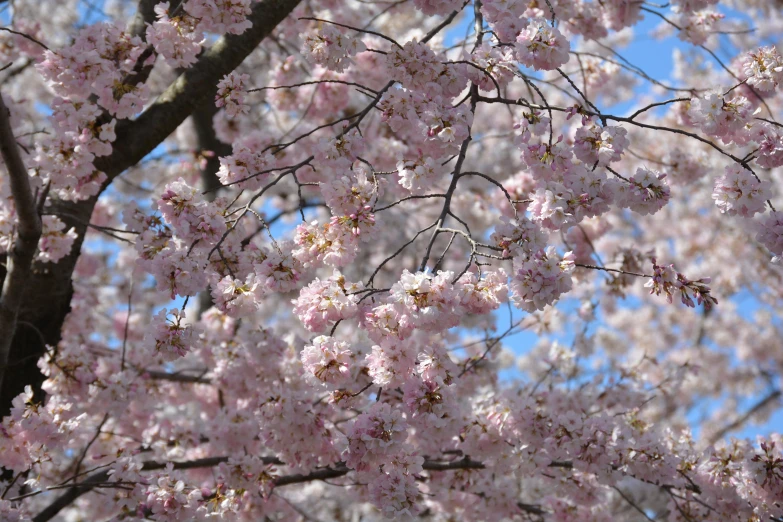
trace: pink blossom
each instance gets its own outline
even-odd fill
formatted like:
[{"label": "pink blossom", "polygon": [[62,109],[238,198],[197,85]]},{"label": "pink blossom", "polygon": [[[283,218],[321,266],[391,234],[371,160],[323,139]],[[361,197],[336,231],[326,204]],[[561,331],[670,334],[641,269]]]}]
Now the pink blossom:
[{"label": "pink blossom", "polygon": [[434,276],[425,272],[411,273],[406,270],[402,274],[399,281],[393,285],[390,291],[392,300],[402,306],[410,317],[411,323],[416,327],[427,330],[440,331],[457,325],[462,312],[458,307],[459,299],[450,281],[455,275],[451,272],[444,272],[440,271]]},{"label": "pink blossom", "polygon": [[332,277],[323,281],[317,278],[311,283],[300,291],[299,298],[293,301],[294,305],[294,312],[310,332],[323,332],[335,322],[350,318],[356,315],[358,311],[357,303],[358,299],[357,291],[362,288],[362,284],[353,284],[346,282],[345,278],[336,270]]},{"label": "pink blossom", "polygon": [[479,278],[476,274],[468,272],[457,281],[457,292],[462,308],[469,314],[483,315],[495,310],[506,300],[508,292],[508,276],[502,268],[496,271],[490,271]]},{"label": "pink blossom", "polygon": [[571,272],[574,268],[573,254],[569,252],[561,257],[551,245],[545,250],[540,250],[527,258],[515,258],[515,269],[511,279],[512,301],[516,306],[530,312],[543,309],[547,305],[551,305],[564,293],[570,290],[572,286]]},{"label": "pink blossom", "polygon": [[42,216],[42,225],[43,229],[39,245],[38,260],[45,262],[50,262],[54,263],[66,256],[71,252],[72,246],[77,237],[76,232],[71,228],[64,232],[65,225],[57,216]]},{"label": "pink blossom", "polygon": [[401,412],[387,403],[381,402],[375,402],[367,411],[358,416],[348,432],[348,448],[345,453],[345,461],[347,466],[358,471],[367,470],[374,464],[382,464],[388,457],[396,454],[405,441],[407,424]]},{"label": "pink blossom", "polygon": [[616,203],[643,215],[653,214],[666,205],[670,198],[670,190],[668,185],[664,180],[665,174],[645,168],[639,168],[634,175],[630,177],[628,183],[617,183],[616,196]]},{"label": "pink blossom", "polygon": [[575,148],[574,153],[578,159],[591,166],[597,163],[600,167],[621,160],[623,151],[630,143],[626,136],[628,131],[621,127],[609,126],[599,127],[595,119],[591,119],[588,124],[577,129],[575,140]]},{"label": "pink blossom", "polygon": [[702,131],[711,136],[719,137],[726,143],[744,139],[745,127],[751,115],[752,108],[747,98],[736,96],[728,101],[722,96],[716,93],[710,93],[701,98],[692,99],[688,115],[696,125],[700,127]]},{"label": "pink blossom", "polygon": [[[663,266],[657,265],[655,258],[652,259],[654,274],[650,281],[644,285],[651,288],[650,293],[658,295],[663,293],[667,296],[667,300],[671,303],[674,295],[679,292],[682,303],[690,307],[694,307],[698,304],[704,304],[705,308],[709,309],[718,302],[710,293],[710,278],[703,278],[698,280],[692,281],[687,278],[682,274],[675,270],[673,265]],[[693,298],[697,299],[695,304]]]},{"label": "pink blossom", "polygon": [[199,28],[204,31],[220,34],[227,33],[237,35],[242,34],[253,25],[246,17],[251,14],[251,0],[186,0],[185,9],[188,14],[199,20]]},{"label": "pink blossom", "polygon": [[516,54],[519,61],[525,65],[536,70],[552,70],[566,64],[569,60],[570,44],[557,28],[550,26],[544,18],[536,18],[531,20],[527,26],[517,37]]},{"label": "pink blossom", "polygon": [[514,63],[514,53],[509,49],[504,50],[493,47],[486,41],[467,57],[476,67],[468,66],[466,70],[468,78],[484,91],[495,91],[503,88],[513,79]]},{"label": "pink blossom", "polygon": [[217,308],[228,315],[237,318],[253,314],[260,306],[260,300],[262,299],[264,291],[259,283],[255,274],[250,273],[244,281],[235,278],[229,275],[220,280],[213,288],[212,295]]},{"label": "pink blossom", "polygon": [[413,520],[419,512],[416,502],[419,492],[415,479],[412,475],[403,473],[395,467],[388,472],[384,472],[370,484],[369,491],[373,502],[381,511],[386,518],[397,520]]},{"label": "pink blossom", "polygon": [[159,355],[165,360],[171,360],[184,356],[195,347],[197,340],[197,335],[193,327],[184,323],[185,313],[176,309],[170,311],[163,309],[156,314],[149,334],[145,342],[150,342],[153,347],[155,354]]},{"label": "pink blossom", "polygon": [[721,212],[730,215],[739,215],[743,217],[751,217],[757,213],[764,211],[765,201],[771,197],[769,181],[759,181],[751,171],[739,165],[731,164],[725,168],[725,174],[716,180],[712,196]]},{"label": "pink blossom", "polygon": [[232,117],[236,117],[249,112],[249,106],[244,104],[247,87],[250,77],[246,74],[238,74],[233,72],[224,77],[218,84],[218,90],[215,98],[217,107],[224,107],[228,115]]},{"label": "pink blossom", "polygon": [[775,47],[762,47],[753,52],[748,52],[747,56],[743,64],[743,73],[748,79],[748,84],[763,92],[767,92],[776,89],[783,80],[783,59],[778,51]]},{"label": "pink blossom", "polygon": [[302,352],[301,359],[306,372],[313,382],[325,383],[336,386],[344,384],[350,376],[351,359],[353,355],[345,342],[335,340],[334,338],[322,335],[314,338],[311,345],[306,346]]},{"label": "pink blossom", "polygon": [[361,40],[345,33],[339,27],[329,24],[322,24],[316,34],[308,35],[304,42],[303,53],[312,63],[324,66],[328,69],[337,72],[343,72],[345,68],[354,62],[350,58],[363,51],[367,48]]}]

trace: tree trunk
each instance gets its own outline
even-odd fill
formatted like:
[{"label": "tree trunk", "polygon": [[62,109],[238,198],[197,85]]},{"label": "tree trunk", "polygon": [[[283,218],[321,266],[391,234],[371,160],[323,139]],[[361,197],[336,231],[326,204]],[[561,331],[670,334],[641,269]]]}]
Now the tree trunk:
[{"label": "tree trunk", "polygon": [[[301,0],[264,0],[254,5],[249,19],[254,25],[241,35],[228,35],[220,39],[200,57],[199,61],[177,78],[137,120],[117,122],[116,131],[117,137],[111,155],[95,160],[95,167],[109,177],[103,188],[126,169],[136,164],[172,133],[194,110],[208,104],[213,106],[217,84],[223,76],[234,70],[286,16],[292,12]],[[42,399],[41,385],[44,379],[36,364],[48,345],[56,349],[61,337],[61,328],[70,309],[73,292],[72,275],[89,221],[98,196],[85,201],[77,202],[52,201],[46,211],[57,213],[68,227],[73,227],[80,237],[74,243],[71,254],[54,265],[36,263],[20,313],[9,356],[9,367],[0,390],[0,417],[10,413],[12,400],[30,384],[38,400]]]}]

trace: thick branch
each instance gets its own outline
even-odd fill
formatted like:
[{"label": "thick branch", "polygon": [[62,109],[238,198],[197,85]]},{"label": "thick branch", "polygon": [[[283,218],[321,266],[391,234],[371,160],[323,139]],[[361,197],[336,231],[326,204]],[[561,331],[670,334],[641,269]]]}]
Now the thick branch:
[{"label": "thick branch", "polygon": [[134,121],[123,121],[117,125],[117,135],[112,154],[95,162],[96,168],[106,173],[110,180],[139,161],[170,135],[196,108],[206,103],[214,104],[213,98],[217,90],[217,83],[227,74],[234,70],[274,29],[298,4],[300,0],[264,0],[255,4],[248,19],[254,25],[241,35],[227,35],[219,40],[201,56],[198,62],[178,77],[157,99],[149,108]]},{"label": "thick branch", "polygon": [[155,21],[156,17],[154,10],[155,5],[160,2],[157,0],[139,0],[136,14],[128,25],[127,30],[131,35],[144,37],[146,32],[146,24],[151,24]]},{"label": "thick branch", "polygon": [[[221,39],[202,55],[197,63],[178,77],[143,114],[133,121],[118,122],[112,155],[96,159],[95,168],[106,173],[108,180],[104,188],[118,175],[141,160],[172,133],[196,108],[206,104],[213,104],[218,81],[238,66],[278,24],[297,6],[300,0],[263,0],[254,4],[249,19],[253,25],[241,35],[229,35]],[[69,311],[73,290],[71,278],[94,206],[98,199],[97,195],[85,201],[75,202],[54,200],[50,202],[49,211],[68,216],[63,219],[67,228],[73,228],[78,237],[69,256],[57,263],[34,267],[34,276],[29,278],[19,317],[31,326],[27,328],[18,328],[8,357],[8,365],[15,367],[13,372],[9,372],[0,391],[0,416],[7,414],[11,407],[11,401],[29,384],[38,396],[43,378],[35,360],[46,350],[43,343],[56,346],[60,339],[62,325]],[[149,16],[150,1],[140,0],[140,21]],[[3,329],[3,339],[10,338]]]},{"label": "thick branch", "polygon": [[426,470],[433,471],[444,471],[462,469],[483,469],[486,467],[483,463],[469,459],[467,456],[462,459],[448,462],[429,461],[425,461],[422,467]]},{"label": "thick branch", "polygon": [[104,482],[108,479],[108,475],[106,471],[102,471],[91,475],[78,485],[69,489],[37,515],[33,518],[33,522],[44,522],[50,520],[54,517],[63,509],[69,505],[82,495],[93,489],[96,485]]},{"label": "thick branch", "polygon": [[161,371],[148,370],[144,372],[150,379],[175,382],[201,384],[210,384],[213,382],[209,379],[202,376],[204,375],[194,375],[179,373],[169,373]]},{"label": "thick branch", "polygon": [[31,274],[31,267],[42,230],[42,226],[35,199],[31,189],[27,170],[22,160],[10,122],[10,113],[0,94],[0,149],[8,174],[17,217],[16,239],[13,247],[7,258],[7,270],[0,297],[0,387],[8,362],[11,345],[28,280]]},{"label": "thick branch", "polygon": [[[44,522],[50,520],[81,496],[90,491],[98,485],[106,483],[111,478],[106,469],[92,474],[79,484],[74,485],[33,518],[33,522]],[[173,463],[173,469],[183,470],[212,467],[228,461],[228,457],[207,457],[190,461]],[[166,468],[167,462],[147,461],[142,464],[142,471],[151,471]],[[279,460],[273,457],[265,457],[261,459],[270,464],[280,464]]]},{"label": "thick branch", "polygon": [[[110,478],[108,471],[104,470],[91,475],[82,482],[72,487],[33,518],[33,522],[45,522],[52,519],[58,513],[81,496],[99,485],[105,484]],[[341,477],[353,471],[342,463],[333,466],[316,470],[308,474],[297,474],[280,476],[274,479],[274,487],[279,487],[295,484]],[[466,469],[484,469],[484,464],[465,458],[458,461],[449,462],[425,461],[422,469],[434,471],[444,471]],[[175,470],[182,470],[212,467],[228,461],[228,457],[210,457],[189,461],[172,463]],[[167,462],[148,461],[143,463],[142,470],[148,471],[166,468]],[[263,457],[264,462],[269,464],[284,465],[281,461],[274,457]]]}]

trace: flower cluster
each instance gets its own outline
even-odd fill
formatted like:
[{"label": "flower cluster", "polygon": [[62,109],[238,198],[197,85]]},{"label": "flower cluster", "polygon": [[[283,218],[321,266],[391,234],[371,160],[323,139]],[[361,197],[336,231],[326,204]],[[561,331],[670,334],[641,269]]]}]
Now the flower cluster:
[{"label": "flower cluster", "polygon": [[339,386],[345,383],[350,376],[351,360],[353,355],[346,342],[337,340],[331,337],[321,335],[312,340],[312,344],[305,347],[302,352],[301,358],[306,374],[315,382]]},{"label": "flower cluster", "polygon": [[765,201],[771,197],[770,188],[771,182],[758,180],[751,171],[737,164],[732,164],[726,167],[724,175],[716,179],[712,196],[721,212],[730,215],[739,215],[743,217],[751,217],[757,213],[764,211]]},{"label": "flower cluster", "polygon": [[696,45],[703,45],[711,35],[715,34],[719,28],[720,21],[726,17],[722,14],[714,11],[706,10],[701,10],[688,13],[681,13],[676,23],[679,27],[678,38],[684,41],[692,43]]},{"label": "flower cluster", "polygon": [[255,189],[263,185],[270,178],[274,157],[270,154],[257,150],[253,143],[246,144],[243,140],[234,144],[231,156],[220,157],[220,167],[217,173],[218,178],[223,185],[236,185],[241,188]]},{"label": "flower cluster", "polygon": [[154,9],[158,19],[148,26],[146,33],[146,41],[153,46],[156,52],[165,58],[171,67],[185,68],[189,67],[195,63],[205,41],[203,32],[198,26],[198,20],[188,13],[180,13],[174,16],[169,17],[170,1],[157,4]]},{"label": "flower cluster", "polygon": [[298,299],[293,301],[294,306],[293,310],[303,324],[309,331],[319,333],[323,332],[331,325],[338,321],[354,317],[357,313],[358,291],[362,289],[362,284],[353,284],[346,282],[345,278],[336,269],[334,275],[326,280],[315,279],[307,286],[301,289]]},{"label": "flower cluster", "polygon": [[[623,0],[423,0],[390,3],[200,0],[143,3],[129,20],[123,2],[106,2],[101,14],[67,1],[50,14],[46,2],[17,2],[0,38],[2,96],[9,108],[2,156],[18,146],[24,166],[6,165],[0,180],[0,254],[7,258],[2,300],[10,360],[0,362],[0,465],[4,472],[0,519],[148,520],[488,520],[550,519],[554,522],[665,519],[682,522],[783,520],[783,436],[731,439],[746,421],[764,420],[781,396],[774,377],[783,373],[776,305],[783,252],[783,215],[778,211],[782,164],[780,18],[764,1],[732,2],[733,10],[710,10],[717,0],[673,0],[670,6]],[[702,46],[720,39],[746,51],[731,59],[676,50],[670,78],[651,76],[618,49],[640,41],[635,24],[648,14],[664,17],[674,37]],[[36,249],[22,240],[30,210],[38,211],[42,232]],[[693,280],[657,259],[665,257],[712,277]],[[753,290],[755,314],[738,313],[734,302]],[[472,32],[455,40],[451,26],[465,15]],[[515,333],[535,339],[520,353]],[[646,292],[696,308],[669,306]],[[210,101],[190,116],[193,100]],[[252,104],[256,84],[267,94]]]},{"label": "flower cluster", "polygon": [[226,276],[213,286],[211,294],[216,308],[229,316],[237,318],[251,315],[258,309],[265,290],[258,277],[255,273],[250,273],[244,280],[238,279],[230,275]]},{"label": "flower cluster", "polygon": [[191,518],[195,517],[203,497],[201,490],[197,488],[186,488],[185,482],[172,473],[173,469],[167,469],[167,473],[162,473],[145,488],[146,500],[140,507],[142,511],[148,511],[159,520],[173,521],[184,517]]},{"label": "flower cluster", "polygon": [[209,202],[199,197],[197,189],[186,183],[184,179],[180,178],[178,180],[167,185],[158,202],[158,208],[165,219],[182,239],[194,241],[216,241],[226,230],[225,220],[221,214],[218,206],[213,202]]},{"label": "flower cluster", "polygon": [[93,163],[96,157],[106,156],[112,153],[112,144],[116,139],[115,129],[116,119],[101,124],[101,107],[75,96],[75,100],[56,98],[52,105],[53,112],[50,119],[53,124],[55,132],[37,143],[34,161],[42,180],[50,185],[50,190],[62,199],[71,200],[81,200],[96,194],[107,177],[102,172],[97,171]]},{"label": "flower cluster", "polygon": [[517,37],[516,54],[518,60],[523,64],[536,70],[554,70],[566,64],[569,60],[570,45],[568,41],[556,27],[550,26],[544,18],[536,18],[531,20]]},{"label": "flower cluster", "polygon": [[350,58],[366,50],[365,44],[360,40],[344,33],[334,25],[322,24],[317,33],[308,35],[304,41],[303,54],[311,62],[336,72],[342,72],[354,62]]},{"label": "flower cluster", "polygon": [[379,507],[382,513],[386,518],[400,520],[411,519],[419,514],[417,500],[420,494],[414,475],[410,473],[405,473],[397,467],[392,467],[390,471],[383,473],[369,485],[369,494],[374,504]]},{"label": "flower cluster", "polygon": [[629,182],[617,185],[616,203],[642,215],[654,214],[667,204],[671,195],[669,186],[664,180],[666,174],[649,169],[641,167],[629,178]]},{"label": "flower cluster", "polygon": [[[553,157],[552,169],[545,170],[540,163],[542,173],[548,174],[548,178],[539,179],[539,188],[531,195],[530,214],[533,221],[544,228],[551,230],[566,230],[586,218],[603,214],[609,210],[609,205],[615,196],[617,184],[614,180],[608,180],[601,170],[588,170],[583,164],[570,162],[567,156]],[[542,160],[547,161],[550,159],[542,156]],[[562,159],[564,164],[558,164]],[[543,155],[549,154],[544,150]]]},{"label": "flower cluster", "polygon": [[208,32],[219,34],[227,33],[237,35],[242,34],[253,25],[247,18],[251,13],[251,0],[187,0],[184,7],[188,14],[199,21],[199,29]]},{"label": "flower cluster", "polygon": [[518,130],[519,134],[515,138],[515,142],[520,148],[524,150],[524,146],[528,144],[533,136],[542,136],[550,129],[551,119],[543,115],[540,111],[524,112],[523,117],[519,122],[514,125],[514,128]]},{"label": "flower cluster", "polygon": [[117,26],[109,23],[90,25],[83,29],[70,47],[61,49],[57,53],[46,51],[42,62],[36,66],[40,72],[51,84],[57,94],[74,101],[86,101],[91,94],[97,97],[98,104],[114,116],[121,119],[131,117],[139,112],[149,97],[149,88],[144,84],[136,84],[129,79],[144,51],[144,46],[140,37],[129,35]]},{"label": "flower cluster", "polygon": [[545,248],[547,239],[543,231],[534,223],[524,216],[521,216],[516,219],[512,220],[506,217],[501,218],[501,222],[496,227],[491,237],[491,239],[496,246],[502,249],[503,255],[528,255]]},{"label": "flower cluster", "polygon": [[66,225],[57,216],[42,216],[42,232],[39,244],[38,258],[40,261],[56,263],[71,252],[72,246],[77,237],[75,232],[72,228],[65,231]]},{"label": "flower cluster", "polygon": [[775,90],[783,81],[783,58],[775,47],[762,47],[753,52],[749,52],[743,64],[743,73],[747,78],[747,83],[762,92],[767,92]]},{"label": "flower cluster", "polygon": [[321,184],[321,190],[326,204],[335,216],[350,215],[361,211],[367,207],[371,207],[376,197],[376,186],[361,169],[357,171],[349,171],[346,175],[336,176],[327,182]]},{"label": "flower cluster", "polygon": [[399,174],[399,184],[413,194],[422,194],[433,187],[445,174],[445,168],[431,157],[413,160],[402,160],[397,162],[397,170]]},{"label": "flower cluster", "polygon": [[324,264],[334,267],[341,267],[349,265],[357,256],[359,249],[359,239],[353,232],[347,220],[343,221],[337,220],[321,225],[316,221],[299,225],[296,230],[295,241],[298,248],[292,253],[303,266],[317,266]]},{"label": "flower cluster", "polygon": [[70,404],[52,400],[45,406],[34,398],[32,388],[28,385],[21,394],[14,398],[9,415],[4,417],[0,426],[3,436],[0,440],[0,463],[5,469],[21,472],[30,467],[35,460],[47,458],[48,448],[56,448],[59,444],[64,444],[78,426],[81,419],[78,415],[69,412]]},{"label": "flower cluster", "polygon": [[692,99],[688,115],[695,125],[699,126],[703,132],[709,135],[718,137],[727,143],[734,141],[742,142],[746,135],[744,131],[752,112],[752,107],[747,98],[740,96],[736,96],[727,101],[722,95],[715,93],[709,93],[703,97]]},{"label": "flower cluster", "polygon": [[439,89],[435,89],[430,97],[417,92],[399,89],[387,92],[378,105],[383,113],[383,119],[393,131],[419,143],[417,153],[440,159],[458,152],[460,143],[468,137],[473,115],[463,103],[455,107],[451,105],[451,100],[438,94]]},{"label": "flower cluster", "polygon": [[154,9],[158,19],[147,27],[146,39],[154,48],[173,67],[187,68],[195,63],[205,41],[204,32],[222,34],[227,33],[237,35],[241,34],[253,25],[247,18],[251,14],[250,0],[188,0],[172,9],[168,1],[157,4]]},{"label": "flower cluster", "polygon": [[428,330],[441,331],[458,324],[460,311],[457,307],[459,301],[450,280],[455,276],[452,272],[439,272],[434,275],[423,272],[412,273],[405,270],[398,281],[390,288],[390,297],[393,303],[397,304],[404,312],[408,320],[414,327]]},{"label": "flower cluster", "polygon": [[458,0],[414,0],[414,5],[425,14],[430,15],[445,15],[459,8],[461,4]]},{"label": "flower cluster", "polygon": [[577,129],[574,141],[575,146],[574,153],[577,158],[589,165],[605,166],[620,160],[625,149],[630,143],[627,137],[627,132],[623,127],[609,126],[600,127],[597,123],[595,118],[590,118],[587,123]]},{"label": "flower cluster", "polygon": [[511,50],[494,47],[485,41],[470,54],[466,53],[466,57],[474,66],[467,66],[467,75],[471,82],[477,85],[484,91],[495,91],[503,88],[512,80],[515,66],[514,55]]},{"label": "flower cluster", "polygon": [[458,281],[458,296],[460,300],[460,304],[467,314],[480,315],[485,315],[499,308],[500,304],[506,301],[508,292],[508,276],[502,268],[495,271],[487,272],[482,279],[476,274],[469,272],[462,276]]},{"label": "flower cluster", "polygon": [[407,437],[407,423],[401,411],[391,407],[387,402],[376,402],[368,410],[357,417],[348,434],[348,447],[345,454],[345,461],[347,466],[358,471],[368,471],[374,466],[385,464],[389,458],[398,453]]},{"label": "flower cluster", "polygon": [[575,267],[573,254],[569,252],[561,256],[556,251],[554,247],[550,246],[543,250],[539,250],[526,259],[522,257],[514,257],[514,267],[510,287],[512,291],[511,300],[517,307],[529,312],[537,310],[543,310],[546,305],[551,305],[563,294],[569,291],[572,287],[571,273]]},{"label": "flower cluster", "polygon": [[663,266],[657,265],[655,257],[652,261],[654,274],[645,286],[650,288],[650,294],[660,295],[664,293],[671,304],[674,295],[679,293],[682,303],[692,308],[697,304],[702,304],[708,309],[717,304],[718,300],[710,294],[710,278],[704,278],[696,280],[691,280],[675,270],[674,265]]},{"label": "flower cluster", "polygon": [[[443,64],[443,56],[439,56],[427,45],[414,40],[405,43],[403,47],[393,47],[388,53],[386,59],[386,66],[390,77],[398,82],[407,89],[414,91],[422,91],[428,88],[430,97],[437,95],[448,97],[456,96],[465,88],[465,65],[459,65]],[[436,91],[432,91],[433,87]]]},{"label": "flower cluster", "polygon": [[754,125],[752,130],[753,136],[753,140],[757,143],[758,147],[756,154],[755,162],[764,168],[775,168],[783,165],[783,133],[780,128],[766,122],[762,122]]},{"label": "flower cluster", "polygon": [[148,337],[145,341],[153,347],[154,353],[165,361],[169,361],[184,356],[195,347],[198,341],[198,334],[192,326],[185,323],[185,312],[177,309],[170,310],[162,309],[154,317]]},{"label": "flower cluster", "polygon": [[246,94],[247,84],[250,78],[249,75],[232,72],[224,77],[218,84],[218,90],[215,98],[217,107],[224,107],[229,116],[235,117],[249,112],[249,107],[244,103]]}]

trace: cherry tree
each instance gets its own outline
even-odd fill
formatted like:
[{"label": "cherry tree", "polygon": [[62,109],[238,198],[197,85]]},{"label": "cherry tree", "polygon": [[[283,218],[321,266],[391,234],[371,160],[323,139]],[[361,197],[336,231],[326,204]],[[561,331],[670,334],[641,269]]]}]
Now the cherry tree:
[{"label": "cherry tree", "polygon": [[[783,438],[770,420],[780,406],[783,364],[783,200],[783,40],[783,10],[776,0],[675,0],[664,5],[638,0],[135,0],[0,1],[0,154],[0,274],[0,521],[94,520],[242,520],[723,521],[783,521]],[[648,56],[671,66],[664,74],[648,73]]]}]

